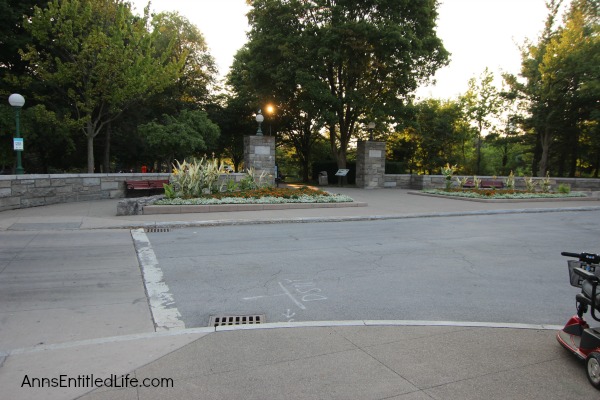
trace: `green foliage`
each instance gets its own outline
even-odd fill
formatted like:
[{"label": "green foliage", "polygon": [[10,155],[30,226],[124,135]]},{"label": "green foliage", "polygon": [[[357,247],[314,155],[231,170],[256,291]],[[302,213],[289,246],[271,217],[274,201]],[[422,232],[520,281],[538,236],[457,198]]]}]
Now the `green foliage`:
[{"label": "green foliage", "polygon": [[[366,2],[333,2],[321,0],[309,1],[294,0],[283,2],[268,0],[252,1],[252,9],[248,15],[250,24],[249,41],[236,57],[242,69],[229,80],[239,94],[244,93],[249,97],[264,99],[275,97],[276,103],[287,104],[295,120],[304,115],[311,124],[327,126],[330,146],[340,169],[346,166],[349,142],[358,136],[366,119],[376,120],[381,127],[392,121],[402,108],[406,97],[421,83],[447,62],[448,54],[436,34],[435,25],[436,15],[435,2],[373,0]],[[316,130],[304,129],[297,132],[305,137]]]},{"label": "green foliage", "polygon": [[252,190],[271,187],[271,185],[267,182],[267,178],[266,171],[262,171],[259,176],[257,172],[254,168],[251,168],[246,171],[245,175],[242,179],[239,184],[241,190]]},{"label": "green foliage", "polygon": [[183,108],[192,109],[197,109],[199,105],[206,106],[213,97],[212,91],[216,85],[217,68],[214,60],[210,53],[204,37],[200,30],[185,17],[175,12],[164,12],[153,15],[151,23],[154,32],[158,32],[155,45],[157,54],[170,54],[166,59],[182,60],[181,73],[178,79],[172,80],[163,92],[159,94],[155,100],[160,102],[161,112],[171,111],[175,112]]},{"label": "green foliage", "polygon": [[582,168],[598,173],[600,158],[600,143],[593,139],[599,136],[600,115],[597,111],[597,105],[600,100],[600,35],[597,0],[575,0],[571,2],[562,24],[557,26],[556,22],[562,0],[551,0],[547,2],[549,12],[544,31],[536,43],[528,43],[523,49],[521,76],[526,80],[521,82],[513,76],[509,81],[517,96],[524,99],[528,114],[522,124],[531,137],[527,141],[533,154],[532,171],[539,176],[544,176],[548,170],[552,170],[553,175],[564,175],[575,176]]},{"label": "green foliage", "polygon": [[408,173],[407,170],[406,164],[404,162],[400,162],[386,161],[385,164],[385,173],[388,174],[404,174]]},{"label": "green foliage", "polygon": [[569,194],[571,191],[571,186],[568,184],[559,184],[558,188],[557,189],[558,193],[565,194]]},{"label": "green foliage", "polygon": [[469,80],[467,92],[461,98],[461,102],[464,108],[465,114],[468,119],[477,133],[477,159],[475,171],[478,174],[482,173],[481,164],[481,158],[482,136],[485,130],[489,130],[493,128],[493,121],[497,118],[501,103],[501,98],[498,91],[493,84],[494,77],[493,73],[486,68],[479,78],[479,80],[472,78]]},{"label": "green foliage", "polygon": [[29,62],[35,73],[36,78],[68,100],[72,107],[72,112],[87,140],[88,160],[88,172],[94,172],[94,139],[106,125],[117,118],[126,109],[147,96],[160,91],[180,74],[182,61],[170,58],[169,52],[159,54],[154,46],[159,32],[148,33],[147,26],[149,17],[147,12],[142,19],[133,15],[129,4],[116,0],[53,0],[43,9],[37,7],[26,28],[34,39],[23,53],[23,59]]},{"label": "green foliage", "polygon": [[172,184],[163,184],[163,185],[165,196],[168,199],[172,199],[176,197],[176,193],[174,188]]},{"label": "green foliage", "polygon": [[177,164],[174,169],[170,179],[170,183],[174,193],[170,193],[171,196],[181,198],[190,198],[199,197],[205,193],[219,192],[218,181],[220,175],[225,173],[223,165],[218,163],[218,160],[201,158],[200,160],[184,161],[182,162],[176,161]]},{"label": "green foliage", "polygon": [[240,190],[240,185],[237,183],[232,179],[227,179],[225,188],[226,192],[234,192]]},{"label": "green foliage", "polygon": [[464,118],[460,103],[453,101],[443,101],[430,99],[411,106],[411,118],[414,122],[389,137],[386,156],[388,160],[401,161],[406,163],[410,172],[436,174],[439,170],[439,166],[446,163],[453,164],[467,165],[470,157],[471,142],[473,135]]},{"label": "green foliage", "polygon": [[183,110],[179,115],[175,116],[163,115],[160,121],[154,121],[140,126],[137,128],[146,141],[150,152],[155,157],[171,164],[175,158],[186,158],[215,147],[219,134],[219,128],[213,122],[209,120],[207,114],[202,111],[193,111]]},{"label": "green foliage", "polygon": [[505,187],[508,189],[514,189],[515,187],[515,177],[513,171],[511,170],[509,175],[507,177],[504,182]]},{"label": "green foliage", "polygon": [[537,182],[532,178],[534,177],[523,177],[526,188],[526,191],[529,192],[535,192],[536,190]]},{"label": "green foliage", "polygon": [[539,186],[542,192],[545,193],[549,193],[551,189],[551,182],[550,177],[548,171],[546,174],[546,177],[542,179],[539,183]]},{"label": "green foliage", "polygon": [[467,178],[466,176],[462,178],[456,177],[456,180],[458,188],[462,190],[466,184],[468,180],[468,176]]},{"label": "green foliage", "polygon": [[446,189],[450,189],[452,185],[452,177],[454,173],[456,170],[456,165],[452,166],[448,163],[446,165],[440,168],[441,172],[441,173],[444,177],[445,181],[445,187]]}]

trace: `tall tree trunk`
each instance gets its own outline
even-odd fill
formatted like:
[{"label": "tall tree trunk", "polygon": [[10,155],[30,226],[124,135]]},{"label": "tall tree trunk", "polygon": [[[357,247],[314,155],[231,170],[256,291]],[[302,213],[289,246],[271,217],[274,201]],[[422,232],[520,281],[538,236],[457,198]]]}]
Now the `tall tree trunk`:
[{"label": "tall tree trunk", "polygon": [[547,126],[544,133],[540,137],[540,143],[542,148],[542,152],[539,164],[538,175],[536,176],[545,176],[547,171],[550,147],[552,139],[552,135],[550,130]]},{"label": "tall tree trunk", "polygon": [[111,128],[112,126],[110,122],[109,122],[107,126],[105,139],[104,158],[103,162],[104,170],[105,173],[110,173],[110,154],[111,132]]},{"label": "tall tree trunk", "polygon": [[509,151],[507,142],[506,141],[503,145],[502,165],[502,172],[504,175],[508,175],[509,171],[507,170],[508,158],[508,153]]},{"label": "tall tree trunk", "polygon": [[95,136],[92,122],[87,122],[86,130],[87,144],[87,173],[94,173],[94,140]]},{"label": "tall tree trunk", "polygon": [[569,177],[575,177],[577,174],[577,163],[579,155],[579,136],[578,129],[573,129],[570,140],[571,154],[569,169]]}]

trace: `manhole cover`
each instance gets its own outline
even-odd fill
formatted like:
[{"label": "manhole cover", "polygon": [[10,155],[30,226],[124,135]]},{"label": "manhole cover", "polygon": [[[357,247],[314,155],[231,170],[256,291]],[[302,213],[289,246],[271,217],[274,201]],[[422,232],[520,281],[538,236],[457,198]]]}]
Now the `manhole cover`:
[{"label": "manhole cover", "polygon": [[210,316],[209,323],[209,327],[224,326],[234,325],[257,324],[266,323],[266,315],[246,315],[242,316],[238,315],[220,315],[218,316]]},{"label": "manhole cover", "polygon": [[171,230],[170,228],[166,227],[148,227],[144,229],[146,233],[163,233],[170,232]]}]

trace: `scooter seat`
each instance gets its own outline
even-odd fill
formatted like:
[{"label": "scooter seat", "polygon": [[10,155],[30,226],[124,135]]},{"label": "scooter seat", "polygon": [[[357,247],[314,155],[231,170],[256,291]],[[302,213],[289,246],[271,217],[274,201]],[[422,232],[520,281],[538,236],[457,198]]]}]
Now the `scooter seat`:
[{"label": "scooter seat", "polygon": [[[585,279],[582,283],[582,293],[591,301],[593,289],[593,284],[586,280]],[[596,295],[594,301],[595,308],[600,311],[600,285],[598,285],[596,289]]]}]

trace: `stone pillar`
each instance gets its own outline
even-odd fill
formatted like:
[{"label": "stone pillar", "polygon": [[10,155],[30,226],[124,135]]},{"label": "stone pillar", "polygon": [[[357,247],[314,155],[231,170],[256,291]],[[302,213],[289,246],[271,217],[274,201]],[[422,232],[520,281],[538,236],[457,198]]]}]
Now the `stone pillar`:
[{"label": "stone pillar", "polygon": [[357,151],[356,174],[356,186],[359,188],[369,189],[382,188],[384,187],[385,160],[386,142],[363,141],[359,141]]},{"label": "stone pillar", "polygon": [[265,172],[264,182],[274,185],[275,183],[275,136],[244,136],[244,164],[246,169],[254,168],[256,176],[257,182],[262,173]]}]

